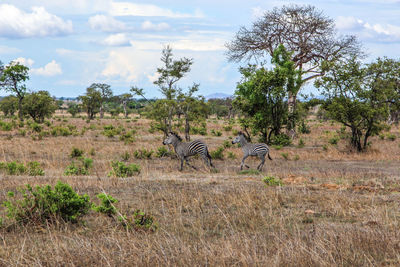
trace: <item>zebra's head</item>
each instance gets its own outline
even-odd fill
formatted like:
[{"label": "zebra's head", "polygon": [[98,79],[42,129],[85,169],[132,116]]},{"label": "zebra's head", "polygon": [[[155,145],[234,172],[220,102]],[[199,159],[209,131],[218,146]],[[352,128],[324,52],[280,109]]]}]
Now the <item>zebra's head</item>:
[{"label": "zebra's head", "polygon": [[232,140],[232,144],[240,143],[241,140],[244,136],[242,132],[239,132],[238,135],[239,136],[237,136]]},{"label": "zebra's head", "polygon": [[176,141],[180,141],[182,140],[180,136],[175,133],[171,132],[167,135],[167,136],[165,140],[163,141],[163,145],[166,145],[175,143]]}]

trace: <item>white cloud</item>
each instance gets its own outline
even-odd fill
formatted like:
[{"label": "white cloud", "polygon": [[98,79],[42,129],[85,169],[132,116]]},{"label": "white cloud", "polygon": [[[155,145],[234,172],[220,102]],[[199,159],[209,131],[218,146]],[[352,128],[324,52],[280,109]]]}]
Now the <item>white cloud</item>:
[{"label": "white cloud", "polygon": [[141,26],[143,30],[154,31],[161,31],[166,30],[170,28],[169,24],[162,22],[164,23],[155,24],[150,21],[144,21]]},{"label": "white cloud", "polygon": [[97,30],[105,32],[115,32],[122,31],[126,29],[126,27],[125,23],[121,22],[110,16],[100,15],[97,15],[90,17],[88,22],[91,28]]},{"label": "white cloud", "polygon": [[130,44],[130,42],[126,34],[122,33],[117,33],[119,34],[114,34],[109,36],[104,40],[101,42],[103,45],[112,46],[126,46]]},{"label": "white cloud", "polygon": [[62,74],[62,70],[60,65],[54,60],[53,60],[47,64],[43,67],[35,69],[36,68],[32,68],[31,71],[32,74],[43,76],[53,76],[57,75]]},{"label": "white cloud", "polygon": [[32,7],[32,13],[27,13],[19,9],[12,5],[6,4],[2,4],[0,7],[0,35],[4,37],[19,38],[36,37],[57,36],[69,34],[73,32],[72,21],[65,21],[58,17],[47,12],[44,7]]},{"label": "white cloud", "polygon": [[363,39],[365,39],[380,42],[387,42],[400,41],[400,26],[389,24],[372,24],[356,18],[351,16],[347,17],[339,16],[336,22],[336,26],[339,30],[346,31],[355,32]]},{"label": "white cloud", "polygon": [[21,52],[21,50],[17,48],[11,47],[0,45],[0,54],[10,54],[17,53]]},{"label": "white cloud", "polygon": [[197,9],[194,14],[184,14],[175,12],[170,9],[158,7],[159,6],[148,4],[141,4],[126,2],[112,2],[110,7],[109,14],[113,16],[159,16],[164,17],[181,18],[200,17],[204,16],[202,12]]},{"label": "white cloud", "polygon": [[28,59],[21,57],[18,58],[14,60],[13,61],[25,66],[30,67],[34,64],[34,60],[28,58]]}]

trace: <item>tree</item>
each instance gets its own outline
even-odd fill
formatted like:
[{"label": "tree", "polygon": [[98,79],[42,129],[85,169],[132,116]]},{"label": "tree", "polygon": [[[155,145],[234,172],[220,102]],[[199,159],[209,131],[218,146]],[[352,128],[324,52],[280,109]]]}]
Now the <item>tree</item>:
[{"label": "tree", "polygon": [[34,92],[26,95],[23,101],[23,106],[22,106],[24,114],[28,114],[35,122],[42,123],[45,118],[50,118],[55,112],[58,106],[55,100],[51,97],[49,92],[45,91],[37,91],[39,92]]},{"label": "tree", "polygon": [[18,109],[18,100],[16,96],[10,95],[11,96],[4,97],[0,102],[0,109],[4,114],[6,116],[13,116],[14,114]]},{"label": "tree", "polygon": [[99,110],[100,114],[100,118],[103,118],[104,116],[104,105],[107,100],[111,98],[113,94],[110,85],[101,83],[94,83],[88,87],[99,92],[101,96],[100,101],[100,106]]},{"label": "tree", "polygon": [[208,113],[207,106],[205,102],[203,97],[195,97],[193,94],[199,90],[199,84],[193,84],[189,89],[187,93],[180,92],[177,99],[178,101],[178,111],[183,114],[185,122],[185,137],[186,141],[190,141],[190,122],[197,120],[206,118]]},{"label": "tree", "polygon": [[127,118],[128,118],[128,109],[127,107],[128,103],[132,98],[132,94],[128,93],[121,95],[120,98],[121,103],[123,107],[124,113],[124,117]]},{"label": "tree", "polygon": [[[236,97],[233,103],[236,108],[243,112],[247,116],[243,120],[245,128],[249,126],[255,131],[261,134],[263,141],[269,143],[272,134],[279,135],[282,127],[287,121],[287,107],[285,101],[287,93],[284,87],[286,79],[285,75],[277,69],[269,70],[252,65],[247,68],[241,68],[240,71],[243,76],[243,80],[239,83],[235,92]],[[247,129],[245,130],[249,136]]]},{"label": "tree", "polygon": [[359,151],[365,151],[368,145],[368,138],[379,133],[385,126],[385,122],[388,118],[389,110],[387,103],[387,97],[391,92],[389,88],[383,88],[381,83],[377,83],[377,79],[383,75],[376,68],[376,63],[365,66],[363,66],[357,58],[353,58],[344,64],[340,62],[335,63],[330,70],[325,76],[318,79],[315,83],[316,87],[321,88],[322,93],[328,98],[324,106],[330,117],[351,129],[351,135],[350,142],[351,146]]},{"label": "tree", "polygon": [[324,75],[327,66],[327,62],[333,62],[343,59],[348,58],[353,55],[361,55],[360,46],[355,36],[349,36],[337,37],[335,30],[335,24],[333,20],[325,16],[313,6],[305,6],[292,5],[279,8],[275,8],[271,11],[265,12],[261,18],[254,22],[250,30],[242,26],[234,38],[234,40],[226,45],[228,49],[227,55],[229,60],[238,62],[242,60],[248,60],[252,59],[261,60],[268,55],[272,57],[276,48],[282,43],[290,53],[292,52],[291,59],[294,63],[294,68],[301,73],[301,79],[298,86],[292,87],[288,94],[288,109],[292,122],[288,124],[292,128],[295,124],[295,116],[291,115],[296,111],[296,103],[297,95],[303,84],[311,80]]},{"label": "tree", "polygon": [[73,118],[80,112],[81,112],[81,110],[78,104],[76,103],[70,102],[69,104],[68,102],[68,107],[67,112],[71,114]]},{"label": "tree", "polygon": [[[161,92],[169,102],[176,101],[176,97],[180,94],[180,90],[177,86],[176,83],[182,78],[190,71],[193,60],[188,58],[182,58],[178,60],[173,60],[172,48],[170,46],[166,46],[163,50],[161,60],[164,65],[163,67],[157,68],[157,73],[159,74],[159,78],[153,83],[158,86]],[[166,125],[167,131],[163,133],[166,134],[172,130],[172,119],[177,110],[174,109],[175,105],[170,104],[166,116],[167,116]]]},{"label": "tree", "polygon": [[11,62],[7,67],[1,67],[1,71],[0,84],[3,88],[5,90],[12,93],[16,94],[18,101],[19,118],[22,122],[23,118],[22,102],[27,92],[26,86],[23,83],[29,79],[29,75],[28,74],[29,68],[16,62]]},{"label": "tree", "polygon": [[96,114],[98,113],[101,106],[102,97],[100,92],[96,90],[96,89],[92,87],[88,87],[84,96],[79,96],[78,98],[82,103],[82,109],[86,111],[88,116],[89,121],[90,120],[94,119]]}]

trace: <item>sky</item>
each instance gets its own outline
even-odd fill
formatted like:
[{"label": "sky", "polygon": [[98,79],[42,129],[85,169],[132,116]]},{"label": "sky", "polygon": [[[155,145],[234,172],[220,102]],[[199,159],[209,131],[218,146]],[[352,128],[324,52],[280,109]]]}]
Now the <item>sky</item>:
[{"label": "sky", "polygon": [[[178,0],[174,1],[160,0],[134,1],[117,0],[0,0],[0,60],[5,64],[15,60],[30,68],[30,80],[26,83],[30,91],[46,90],[56,97],[75,97],[83,94],[92,83],[105,83],[110,85],[115,95],[127,93],[132,85],[144,89],[147,97],[161,97],[161,94],[153,82],[157,77],[156,68],[162,66],[160,59],[162,49],[170,44],[175,60],[183,57],[192,58],[194,62],[190,73],[177,84],[184,89],[195,83],[200,83],[199,94],[206,96],[215,93],[233,94],[240,79],[238,68],[247,62],[233,63],[227,60],[225,44],[231,41],[241,26],[250,27],[264,12],[283,5],[312,5],[334,20],[339,35],[352,34],[357,36],[368,54],[367,61],[384,56],[400,60],[400,0],[359,0],[295,1],[277,0],[273,1],[241,0]],[[303,91],[318,94],[309,84]],[[0,95],[7,95],[7,92],[0,91]]]}]

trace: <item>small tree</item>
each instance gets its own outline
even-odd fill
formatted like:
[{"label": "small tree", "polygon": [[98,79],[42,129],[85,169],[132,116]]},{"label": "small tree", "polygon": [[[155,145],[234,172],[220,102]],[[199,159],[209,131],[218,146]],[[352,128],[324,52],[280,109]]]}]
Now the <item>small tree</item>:
[{"label": "small tree", "polygon": [[101,93],[94,88],[92,87],[88,87],[85,95],[83,96],[79,96],[78,100],[82,101],[82,107],[87,113],[89,121],[90,120],[94,119],[96,114],[98,113],[101,105],[102,101]]},{"label": "small tree", "polygon": [[81,112],[79,105],[76,103],[74,103],[70,102],[69,104],[68,102],[68,107],[67,112],[71,114],[72,117],[74,117],[80,112]]},{"label": "small tree", "polygon": [[364,151],[368,145],[368,138],[379,133],[384,127],[384,123],[388,116],[388,106],[386,102],[388,91],[377,84],[376,80],[380,75],[374,68],[374,63],[368,66],[364,66],[355,58],[353,58],[345,64],[341,63],[334,64],[331,69],[326,75],[315,82],[316,87],[321,88],[324,95],[328,98],[324,106],[330,117],[351,129],[351,137],[350,142],[351,146],[359,151]]},{"label": "small tree", "polygon": [[120,96],[120,101],[122,105],[124,113],[124,117],[127,118],[128,118],[128,104],[129,102],[132,98],[132,94],[128,93],[124,94]]},{"label": "small tree", "polygon": [[16,62],[11,62],[8,66],[2,67],[1,71],[0,84],[3,88],[3,89],[7,91],[15,94],[18,99],[18,107],[19,113],[18,113],[20,121],[23,121],[23,115],[22,102],[27,92],[26,86],[23,83],[29,79],[29,75],[28,74],[29,68]]},{"label": "small tree", "polygon": [[[159,74],[159,78],[153,83],[158,86],[161,92],[165,97],[168,102],[175,101],[177,96],[180,92],[180,90],[177,86],[176,83],[187,74],[190,70],[193,60],[188,58],[182,58],[178,60],[173,60],[172,48],[168,46],[163,49],[162,54],[161,60],[164,65],[163,67],[157,68],[157,73]],[[165,121],[166,123],[167,133],[172,130],[172,119],[176,112],[175,107],[177,106],[170,104],[168,110],[166,114],[167,118]]]},{"label": "small tree", "polygon": [[190,141],[190,122],[195,121],[206,118],[208,113],[207,106],[204,100],[204,98],[200,97],[195,97],[193,94],[199,90],[199,84],[193,84],[189,89],[187,93],[180,92],[178,96],[178,110],[183,114],[185,122],[185,137],[186,141]]},{"label": "small tree", "polygon": [[42,123],[44,120],[44,118],[50,118],[55,112],[58,106],[55,100],[51,97],[49,92],[45,91],[34,92],[25,96],[23,103],[23,110],[24,114],[28,114],[35,122]]},{"label": "small tree", "polygon": [[14,114],[18,109],[18,100],[16,96],[10,95],[11,96],[4,97],[0,102],[0,109],[4,114],[6,116],[13,116]]},{"label": "small tree", "polygon": [[107,84],[98,83],[94,83],[88,88],[91,88],[99,92],[101,97],[100,100],[100,106],[99,108],[100,118],[103,118],[104,116],[104,105],[107,100],[111,98],[113,94],[111,88],[111,86]]}]

